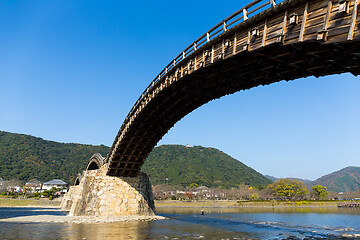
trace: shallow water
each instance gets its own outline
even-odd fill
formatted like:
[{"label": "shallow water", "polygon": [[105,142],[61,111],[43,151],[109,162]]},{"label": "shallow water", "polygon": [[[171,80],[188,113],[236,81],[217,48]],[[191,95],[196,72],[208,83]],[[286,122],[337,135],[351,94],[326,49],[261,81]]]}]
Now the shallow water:
[{"label": "shallow water", "polygon": [[[157,213],[170,219],[147,222],[137,222],[90,224],[46,223],[0,223],[0,239],[291,239],[324,239],[329,238],[334,239],[338,238],[343,234],[360,234],[360,209],[324,208],[276,208],[272,209],[250,208],[243,209],[231,208],[221,208],[205,209],[205,216],[200,215],[200,208],[158,208]],[[49,215],[63,215],[66,214],[52,209],[22,208],[0,208],[0,218],[4,219],[17,216],[31,216],[44,214]]]}]

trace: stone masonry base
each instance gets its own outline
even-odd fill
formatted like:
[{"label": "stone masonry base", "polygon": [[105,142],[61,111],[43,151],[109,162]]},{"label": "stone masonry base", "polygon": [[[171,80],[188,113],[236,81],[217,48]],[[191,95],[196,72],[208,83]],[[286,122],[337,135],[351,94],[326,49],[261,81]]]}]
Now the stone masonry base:
[{"label": "stone masonry base", "polygon": [[136,177],[112,177],[106,175],[106,165],[103,165],[100,169],[84,171],[84,173],[79,185],[70,187],[69,191],[65,195],[60,206],[64,210],[69,210],[69,216],[79,216],[83,215],[92,216],[109,216],[132,215],[141,215],[150,216],[155,215],[155,209],[150,180],[146,173],[141,173]]}]

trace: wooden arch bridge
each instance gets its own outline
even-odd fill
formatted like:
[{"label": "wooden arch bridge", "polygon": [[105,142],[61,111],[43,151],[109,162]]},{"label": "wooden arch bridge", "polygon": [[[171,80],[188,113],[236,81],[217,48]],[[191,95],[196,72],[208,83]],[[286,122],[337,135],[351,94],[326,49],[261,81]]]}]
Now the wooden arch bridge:
[{"label": "wooden arch bridge", "polygon": [[134,177],[138,175],[142,165],[150,152],[157,143],[176,122],[195,109],[212,100],[242,90],[283,80],[290,80],[310,76],[321,76],[349,72],[356,76],[360,73],[360,37],[359,0],[287,0],[277,3],[273,0],[267,1],[255,0],[228,17],[201,36],[169,63],[151,83],[137,101],[126,118],[117,135],[108,156],[101,164],[107,164],[107,175],[114,176]]}]

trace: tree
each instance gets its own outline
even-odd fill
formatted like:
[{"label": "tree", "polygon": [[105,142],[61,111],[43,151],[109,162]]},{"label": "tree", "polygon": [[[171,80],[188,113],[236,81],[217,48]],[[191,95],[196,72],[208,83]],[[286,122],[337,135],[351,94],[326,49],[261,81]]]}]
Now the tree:
[{"label": "tree", "polygon": [[193,189],[198,187],[200,186],[196,183],[191,183],[189,187],[189,188]]},{"label": "tree", "polygon": [[7,191],[7,196],[8,198],[9,194],[13,194],[16,188],[16,187],[21,186],[21,181],[17,179],[10,179],[12,180],[8,180],[4,181],[4,185]]},{"label": "tree", "polygon": [[190,192],[186,192],[185,194],[188,199],[191,200],[194,196],[195,195]]},{"label": "tree", "polygon": [[287,200],[291,200],[294,198],[303,198],[308,192],[306,187],[303,182],[287,178],[283,179],[280,179],[271,184],[268,185],[269,190],[273,193],[273,195]]},{"label": "tree", "polygon": [[327,187],[321,185],[317,185],[312,187],[311,192],[312,196],[313,196],[318,200],[326,198],[328,195],[329,197],[329,192],[327,191]]},{"label": "tree", "polygon": [[250,194],[250,200],[259,200],[259,196],[258,193],[252,193],[254,194]]}]

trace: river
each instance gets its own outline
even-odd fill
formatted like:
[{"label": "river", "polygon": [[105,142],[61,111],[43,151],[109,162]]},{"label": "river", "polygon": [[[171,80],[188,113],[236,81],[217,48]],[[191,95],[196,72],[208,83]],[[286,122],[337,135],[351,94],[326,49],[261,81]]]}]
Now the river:
[{"label": "river", "polygon": [[[353,235],[360,234],[360,209],[329,208],[219,208],[205,209],[205,214],[201,216],[199,208],[158,208],[157,213],[169,219],[146,222],[103,223],[91,224],[47,223],[24,223],[0,222],[0,239],[122,239],[238,239],[338,239],[345,234]],[[12,217],[45,214],[65,215],[66,213],[50,210],[42,211],[35,211],[31,208],[0,208],[0,218],[4,219]]]}]

